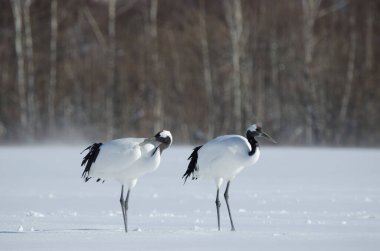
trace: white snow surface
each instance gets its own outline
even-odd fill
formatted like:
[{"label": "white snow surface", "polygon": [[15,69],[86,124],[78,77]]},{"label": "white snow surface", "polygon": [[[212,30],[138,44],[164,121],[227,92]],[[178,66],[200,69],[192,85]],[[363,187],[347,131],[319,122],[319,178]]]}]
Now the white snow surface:
[{"label": "white snow surface", "polygon": [[184,186],[181,178],[187,167],[187,159],[193,148],[189,146],[174,146],[164,152],[159,169],[141,178],[131,194],[129,209],[129,234],[124,233],[119,201],[120,186],[117,182],[107,181],[103,184],[91,180],[85,184],[81,178],[83,168],[79,166],[83,155],[78,154],[87,146],[76,146],[0,147],[0,250],[174,250],[370,250],[380,250],[380,149],[333,149],[268,147],[263,145],[260,160],[253,167],[243,170],[230,185],[230,201],[236,232],[230,232],[228,216],[223,196],[221,196],[221,232],[217,231],[215,203],[215,186],[211,180],[188,180]]}]

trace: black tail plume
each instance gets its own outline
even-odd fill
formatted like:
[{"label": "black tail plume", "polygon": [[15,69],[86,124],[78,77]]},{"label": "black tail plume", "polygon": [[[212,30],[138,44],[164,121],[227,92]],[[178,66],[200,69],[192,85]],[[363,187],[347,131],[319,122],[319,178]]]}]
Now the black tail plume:
[{"label": "black tail plume", "polygon": [[89,150],[89,151],[85,157],[84,157],[82,162],[81,165],[82,166],[86,165],[84,170],[82,174],[82,177],[86,183],[89,179],[90,179],[89,174],[92,164],[95,163],[97,157],[100,151],[100,146],[103,144],[101,143],[94,143],[94,144],[88,147],[80,153],[82,154],[84,151]]},{"label": "black tail plume", "polygon": [[189,157],[188,160],[190,160],[190,162],[187,169],[185,173],[185,174],[181,177],[185,179],[184,183],[185,183],[187,179],[191,174],[192,176],[192,180],[197,179],[196,173],[198,172],[198,167],[197,163],[198,159],[198,150],[203,146],[199,146],[194,148],[192,153]]}]

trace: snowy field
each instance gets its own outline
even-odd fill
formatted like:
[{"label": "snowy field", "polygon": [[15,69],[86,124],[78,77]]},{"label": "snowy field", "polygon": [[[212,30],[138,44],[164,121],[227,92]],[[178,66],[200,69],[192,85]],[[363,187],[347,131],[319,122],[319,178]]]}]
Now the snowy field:
[{"label": "snowy field", "polygon": [[86,146],[0,147],[0,250],[259,250],[380,250],[380,150],[360,149],[275,148],[263,146],[261,158],[254,167],[244,170],[230,185],[230,200],[236,231],[231,233],[226,207],[223,198],[221,210],[222,231],[218,233],[215,206],[215,185],[207,180],[188,181],[184,186],[181,177],[187,166],[187,160],[192,148],[175,146],[165,151],[160,168],[155,172],[142,177],[131,194],[129,212],[129,234],[124,233],[119,201],[120,185],[112,181],[107,181],[103,184],[92,181],[85,184],[80,178],[82,171],[80,163],[83,156],[79,154]]}]

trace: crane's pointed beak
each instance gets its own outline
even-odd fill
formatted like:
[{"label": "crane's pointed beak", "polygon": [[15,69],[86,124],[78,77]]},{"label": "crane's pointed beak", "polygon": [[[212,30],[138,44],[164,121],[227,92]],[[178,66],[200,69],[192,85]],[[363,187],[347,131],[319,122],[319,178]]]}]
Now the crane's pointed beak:
[{"label": "crane's pointed beak", "polygon": [[277,143],[273,138],[266,133],[265,132],[261,132],[260,136],[267,138],[269,140],[274,143]]}]

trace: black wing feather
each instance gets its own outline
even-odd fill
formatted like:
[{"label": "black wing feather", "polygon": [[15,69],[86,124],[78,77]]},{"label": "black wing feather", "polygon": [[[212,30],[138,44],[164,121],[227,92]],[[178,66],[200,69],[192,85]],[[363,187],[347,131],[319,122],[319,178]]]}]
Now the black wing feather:
[{"label": "black wing feather", "polygon": [[194,148],[192,153],[189,157],[188,160],[190,160],[190,162],[187,169],[185,173],[185,174],[181,177],[185,179],[184,184],[189,176],[192,175],[192,180],[197,179],[196,173],[198,172],[198,167],[197,163],[198,159],[198,150],[203,146],[199,146]]},{"label": "black wing feather", "polygon": [[100,151],[100,146],[103,144],[101,143],[93,143],[95,144],[91,145],[84,150],[83,150],[81,154],[85,151],[88,150],[90,150],[89,151],[85,157],[83,159],[81,166],[84,166],[85,164],[85,168],[82,174],[82,177],[86,183],[89,179],[90,179],[89,174],[92,164],[95,163],[95,162]]}]

